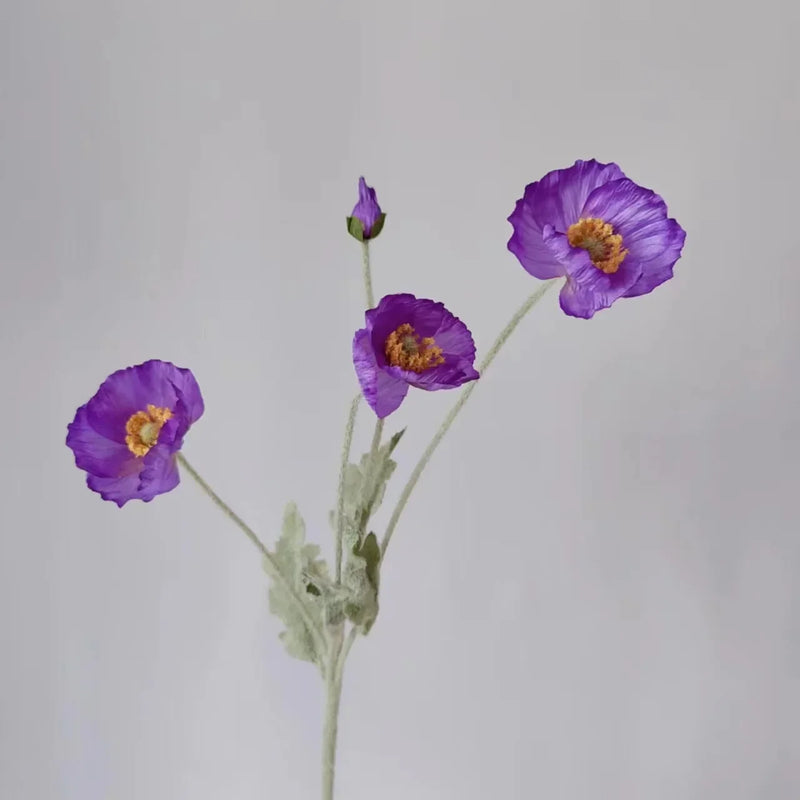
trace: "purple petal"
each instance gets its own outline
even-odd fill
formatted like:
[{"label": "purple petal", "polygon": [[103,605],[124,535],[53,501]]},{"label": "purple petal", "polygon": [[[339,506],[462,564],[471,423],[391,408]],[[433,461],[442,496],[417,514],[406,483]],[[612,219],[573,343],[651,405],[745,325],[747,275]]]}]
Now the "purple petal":
[{"label": "purple petal", "polygon": [[598,217],[609,223],[622,235],[624,247],[630,251],[626,260],[637,261],[642,267],[641,276],[625,295],[631,297],[647,293],[660,284],[672,277],[672,268],[680,256],[686,234],[676,220],[667,217],[667,207],[661,196],[626,179],[607,184],[594,191],[588,200],[584,212],[584,216]]},{"label": "purple petal", "polygon": [[372,232],[372,228],[375,224],[382,213],[380,206],[377,201],[376,193],[375,189],[367,185],[364,177],[359,177],[359,200],[352,212],[351,216],[358,218],[361,222],[363,227],[363,234],[365,239],[369,238]]},{"label": "purple petal", "polygon": [[[530,206],[522,199],[517,202],[514,210],[508,218],[514,229],[513,233],[507,244],[508,249],[516,256],[525,270],[535,277],[542,279],[549,279],[563,275],[563,266],[553,258],[552,254],[543,241],[542,228],[533,216]],[[526,196],[530,188],[537,185],[532,183],[526,190]]]},{"label": "purple petal", "polygon": [[[184,431],[203,414],[203,402],[198,385],[190,370],[179,368],[169,362],[150,360],[142,364],[120,370],[109,376],[87,404],[89,424],[102,435],[124,445],[126,433],[125,426],[131,415],[146,409],[149,404],[169,409],[175,414],[186,417]],[[179,398],[182,405],[178,409]]]},{"label": "purple petal", "polygon": [[424,337],[436,336],[448,313],[442,303],[417,298],[412,294],[404,293],[384,296],[376,308],[366,312],[367,329],[371,332],[373,348],[381,365],[385,363],[383,352],[386,338],[402,324],[411,324],[419,336]]},{"label": "purple petal", "polygon": [[474,341],[471,332],[464,323],[441,304],[436,305],[441,305],[442,313],[438,328],[431,334],[435,340],[436,346],[440,347],[446,356],[456,356],[470,363],[474,361],[476,351]]},{"label": "purple petal", "polygon": [[608,274],[597,268],[585,250],[570,246],[566,236],[553,230],[551,226],[545,228],[545,240],[555,256],[564,264],[567,280],[560,294],[560,305],[566,314],[587,319],[592,317],[596,311],[608,307],[634,284],[641,274],[641,265],[630,261],[626,258],[615,273]]},{"label": "purple petal", "polygon": [[140,498],[146,502],[158,495],[171,491],[179,484],[180,478],[177,466],[176,456],[168,447],[157,445],[144,457],[144,467],[140,475],[140,484],[139,488]]},{"label": "purple petal", "polygon": [[558,232],[565,233],[570,225],[578,221],[581,209],[592,191],[607,182],[625,177],[620,168],[615,164],[601,164],[595,160],[579,161],[571,167],[550,172],[539,181],[526,186],[523,198],[517,202],[515,209],[508,219],[515,231],[508,243],[508,249],[515,254],[526,271],[541,279],[553,278],[564,274],[561,264],[555,260],[543,241],[544,225],[550,225]]},{"label": "purple petal", "polygon": [[[199,386],[190,371],[159,360],[152,360],[142,364],[117,371],[107,378],[87,404],[78,409],[74,420],[68,427],[67,444],[74,452],[76,464],[88,473],[87,484],[104,498],[121,506],[130,499],[140,499],[146,501],[175,487],[179,480],[174,454],[181,446],[186,431],[203,413],[204,408]],[[148,405],[169,409],[173,415],[160,430],[157,444],[142,457],[136,457],[125,444],[127,422],[133,414],[147,409]]]},{"label": "purple petal", "polygon": [[451,356],[445,356],[445,362],[420,373],[402,371],[403,375],[411,386],[428,391],[433,391],[457,388],[465,383],[480,378],[479,374],[468,361]]},{"label": "purple petal", "polygon": [[372,344],[372,338],[368,329],[362,329],[356,332],[353,342],[353,359],[356,372],[362,391],[367,402],[379,418],[384,418],[398,408],[407,394],[408,386],[405,382],[395,377],[387,371],[379,367]]},{"label": "purple petal", "polygon": [[88,422],[87,405],[78,408],[73,422],[69,424],[66,444],[73,450],[76,466],[99,477],[117,478],[122,475],[138,474],[141,465],[126,445],[111,440],[99,434]]},{"label": "purple petal", "polygon": [[[473,338],[467,326],[441,304],[437,303],[441,308],[441,316],[438,328],[432,334],[436,346],[441,349],[445,362],[422,373],[402,371],[405,378],[412,386],[429,391],[454,388],[479,377],[479,373],[473,367],[476,352]],[[432,301],[419,301],[424,304]]]},{"label": "purple petal", "polygon": [[379,370],[377,376],[375,398],[374,404],[370,403],[377,416],[382,419],[395,411],[401,404],[408,392],[409,384],[395,378],[385,370]]},{"label": "purple petal", "polygon": [[87,477],[87,484],[90,489],[99,493],[103,499],[115,502],[120,508],[128,501],[136,499],[149,502],[157,496],[170,491],[176,487],[180,480],[175,456],[168,448],[157,445],[144,458],[135,459],[139,469],[135,472],[117,477],[107,477],[90,474]]},{"label": "purple petal", "polygon": [[124,444],[126,434],[125,425],[130,416],[138,411],[146,409],[148,404],[172,409],[176,402],[176,392],[170,379],[178,369],[171,364],[157,360],[152,360],[139,365],[119,370],[108,377],[88,403],[88,421],[97,432],[113,440]]},{"label": "purple petal", "polygon": [[140,480],[138,474],[127,475],[119,478],[103,477],[88,474],[86,483],[90,489],[100,494],[102,499],[114,502],[120,507],[130,500],[139,498],[139,486]]},{"label": "purple petal", "polygon": [[673,277],[673,267],[680,257],[685,240],[686,234],[676,220],[668,219],[668,232],[663,243],[663,248],[658,255],[644,263],[641,276],[633,286],[625,293],[625,297],[639,296],[648,293],[660,284]]},{"label": "purple petal", "polygon": [[174,387],[177,399],[177,404],[181,406],[187,420],[190,425],[197,421],[204,412],[204,403],[199,386],[193,374],[189,369],[176,367],[170,363],[169,365],[172,369],[169,378]]},{"label": "purple petal", "polygon": [[666,205],[661,197],[651,190],[644,188],[627,179],[612,182],[596,189],[589,198],[581,214],[586,218],[598,218],[612,225],[615,232],[622,235],[624,247],[639,260],[647,260],[654,257],[661,251],[667,228],[667,212]]},{"label": "purple petal", "polygon": [[615,163],[601,164],[595,160],[583,161],[578,160],[572,167],[553,171],[544,176],[530,191],[526,187],[525,200],[530,207],[533,216],[542,228],[546,224],[552,225],[558,232],[565,233],[570,225],[578,221],[585,203],[592,191],[603,184],[625,177],[620,168]]}]

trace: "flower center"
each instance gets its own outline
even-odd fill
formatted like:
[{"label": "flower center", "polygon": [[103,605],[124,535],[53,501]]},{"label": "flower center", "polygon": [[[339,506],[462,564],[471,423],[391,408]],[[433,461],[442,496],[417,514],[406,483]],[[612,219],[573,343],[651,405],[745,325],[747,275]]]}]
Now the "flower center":
[{"label": "flower center", "polygon": [[604,273],[611,274],[615,273],[627,255],[628,251],[622,249],[622,236],[614,233],[613,227],[599,218],[582,218],[577,222],[570,226],[567,231],[567,238],[571,246],[581,248],[588,252],[593,264]]},{"label": "flower center", "polygon": [[157,407],[149,403],[146,411],[137,411],[126,421],[126,442],[128,449],[138,457],[144,456],[156,444],[162,427],[172,416],[172,412],[167,408]]},{"label": "flower center", "polygon": [[445,360],[441,348],[435,345],[435,340],[431,337],[420,338],[410,324],[404,323],[390,333],[385,342],[385,355],[389,365],[399,367],[405,370],[421,373],[433,367],[443,364]]}]

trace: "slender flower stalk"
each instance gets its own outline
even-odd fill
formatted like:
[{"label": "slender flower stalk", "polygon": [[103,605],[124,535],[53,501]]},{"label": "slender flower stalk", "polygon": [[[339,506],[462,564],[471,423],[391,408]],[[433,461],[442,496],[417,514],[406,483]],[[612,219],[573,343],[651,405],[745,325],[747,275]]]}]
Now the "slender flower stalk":
[{"label": "slender flower stalk", "polygon": [[349,463],[352,439],[355,420],[361,395],[359,393],[351,403],[346,425],[341,458],[338,489],[336,528],[335,576],[337,585],[341,583],[344,530],[344,489],[346,470]]},{"label": "slender flower stalk", "polygon": [[[420,477],[438,446],[475,389],[479,382],[470,382],[447,415],[412,472],[402,492],[388,524],[381,546],[381,559],[385,556],[389,543],[403,511]],[[500,333],[479,367],[480,375],[484,374],[506,342],[522,320],[544,295],[558,280],[554,279],[546,282],[528,297]]]},{"label": "slender flower stalk", "polygon": [[378,458],[378,453],[380,448],[384,426],[384,419],[381,418],[377,419],[373,434],[370,451],[370,455],[369,474],[374,475],[374,473]]},{"label": "slender flower stalk", "polygon": [[265,560],[270,566],[273,579],[279,582],[293,599],[308,628],[317,641],[318,645],[324,646],[324,637],[322,632],[307,610],[304,604],[292,586],[284,578],[273,556],[258,536],[216,493],[188,461],[183,454],[179,452],[177,458],[182,467],[188,472],[200,487],[219,508],[240,528],[261,553]]},{"label": "slender flower stalk", "polygon": [[375,306],[372,282],[369,243],[368,239],[362,242],[362,255],[363,277],[366,299],[367,308],[371,309]]}]

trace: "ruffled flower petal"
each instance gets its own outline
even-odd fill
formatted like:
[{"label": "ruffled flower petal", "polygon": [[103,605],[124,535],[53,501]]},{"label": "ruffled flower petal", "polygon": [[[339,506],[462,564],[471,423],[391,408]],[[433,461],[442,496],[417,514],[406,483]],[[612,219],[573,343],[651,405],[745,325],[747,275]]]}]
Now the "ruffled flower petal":
[{"label": "ruffled flower petal", "polygon": [[371,341],[369,329],[362,329],[356,332],[353,342],[353,359],[356,372],[364,398],[379,418],[384,418],[398,408],[407,394],[408,384],[401,379],[392,375],[389,370],[379,367]]},{"label": "ruffled flower petal", "polygon": [[663,199],[653,191],[625,179],[612,182],[594,191],[587,201],[583,216],[598,217],[609,223],[622,235],[624,246],[629,252],[627,259],[638,262],[642,266],[640,278],[623,296],[630,297],[645,294],[672,277],[673,266],[680,256],[685,240],[685,232],[675,219],[667,217],[667,206]]},{"label": "ruffled flower petal", "polygon": [[517,202],[515,209],[508,219],[515,228],[507,248],[515,254],[526,271],[541,279],[555,278],[564,274],[561,263],[553,259],[552,254],[543,241],[544,226],[550,224],[557,232],[565,233],[570,225],[579,219],[581,209],[593,190],[609,181],[624,177],[620,168],[615,164],[601,164],[595,160],[583,161],[579,160],[571,167],[550,172],[539,181],[526,186],[523,198]]},{"label": "ruffled flower petal", "polygon": [[88,473],[87,478],[87,486],[93,491],[99,493],[103,500],[114,502],[121,508],[128,501],[134,499],[144,499],[139,496],[140,479],[138,474],[125,475],[120,477],[101,477]]},{"label": "ruffled flower petal", "polygon": [[[475,349],[471,334],[465,325],[439,302],[417,298],[409,293],[383,297],[377,307],[366,312],[366,327],[356,332],[353,344],[354,366],[366,400],[379,417],[384,417],[399,407],[410,385],[429,391],[454,388],[479,377],[474,367]],[[419,371],[386,362],[386,339],[403,325],[410,325],[417,339],[432,339],[439,355],[429,366]]]},{"label": "ruffled flower petal", "polygon": [[641,276],[633,286],[625,293],[624,297],[634,297],[648,293],[661,284],[673,277],[673,269],[676,262],[680,258],[685,241],[686,233],[675,219],[669,219],[666,234],[662,240],[662,250],[652,258],[644,262]]},{"label": "ruffled flower petal", "polygon": [[[152,360],[142,364],[117,371],[107,378],[89,402],[78,409],[74,420],[68,427],[67,444],[73,451],[77,466],[87,472],[87,485],[106,499],[121,506],[130,499],[152,500],[156,495],[172,490],[179,481],[175,455],[182,445],[183,437],[193,423],[202,415],[204,408],[199,386],[191,372],[167,362]],[[169,418],[162,421],[146,452],[135,452],[126,442],[128,420],[139,412],[147,412],[150,407],[168,410]]]},{"label": "ruffled flower petal", "polygon": [[124,474],[132,474],[135,470],[130,468],[130,463],[136,459],[126,445],[102,436],[88,422],[87,406],[83,405],[77,410],[75,418],[68,426],[67,445],[73,450],[76,464],[79,468],[101,477],[117,477]]},{"label": "ruffled flower petal", "polygon": [[544,239],[554,254],[564,266],[567,280],[560,294],[560,306],[568,315],[588,319],[592,317],[596,311],[608,307],[634,284],[642,272],[640,266],[625,259],[616,273],[607,274],[596,267],[586,251],[579,248],[571,247],[565,235],[557,232],[550,226],[546,226]]},{"label": "ruffled flower petal", "polygon": [[[668,218],[666,203],[654,192],[638,185],[624,176],[618,165],[579,161],[570,168],[551,172],[539,181],[528,185],[509,219],[514,229],[508,246],[528,272],[541,279],[564,276],[568,279],[561,293],[561,307],[567,314],[587,318],[621,297],[631,297],[646,293],[672,276],[672,268],[679,257],[685,240],[685,233],[675,220]],[[613,273],[604,271],[593,265],[587,250],[570,245],[566,235],[580,219],[599,220],[608,224],[620,238],[626,255]]]},{"label": "ruffled flower petal", "polygon": [[[550,250],[543,241],[543,229],[533,215],[530,207],[523,198],[517,202],[514,210],[508,218],[514,230],[507,247],[518,259],[525,270],[535,277],[544,280],[558,277],[563,275],[563,267],[553,256]],[[530,184],[525,191],[526,197],[536,189],[537,184]]]}]

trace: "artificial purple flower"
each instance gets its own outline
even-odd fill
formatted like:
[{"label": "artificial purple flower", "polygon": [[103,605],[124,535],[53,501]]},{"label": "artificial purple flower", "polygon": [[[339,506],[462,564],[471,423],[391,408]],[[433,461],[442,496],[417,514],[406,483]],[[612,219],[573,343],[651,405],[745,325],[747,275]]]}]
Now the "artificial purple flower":
[{"label": "artificial purple flower", "polygon": [[347,221],[348,230],[352,236],[362,242],[377,237],[382,230],[386,216],[382,211],[377,201],[375,189],[368,186],[363,176],[359,178],[359,200]]},{"label": "artificial purple flower", "polygon": [[108,377],[89,401],[78,409],[72,423],[68,425],[67,445],[74,451],[76,465],[87,472],[87,485],[104,499],[113,501],[121,508],[128,500],[139,499],[148,502],[158,495],[173,490],[179,483],[176,456],[191,425],[203,414],[204,405],[198,384],[190,371],[160,360],[152,360],[117,371]]},{"label": "artificial purple flower", "polygon": [[365,398],[379,418],[384,418],[398,408],[411,386],[430,391],[455,388],[480,376],[474,368],[475,348],[471,334],[466,326],[440,303],[406,294],[386,295],[375,308],[365,312],[366,327],[356,332],[353,342],[353,357],[355,369]]},{"label": "artificial purple flower", "polygon": [[514,231],[507,245],[529,273],[540,279],[567,277],[560,295],[561,308],[569,315],[589,319],[596,311],[608,307],[617,299],[645,294],[672,277],[674,265],[680,256],[686,234],[676,220],[668,217],[667,206],[660,196],[628,179],[617,165],[578,160],[572,167],[550,172],[539,181],[528,185],[509,218]]}]

